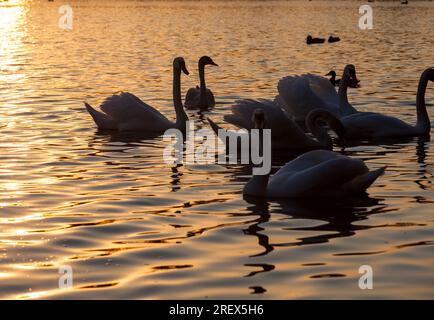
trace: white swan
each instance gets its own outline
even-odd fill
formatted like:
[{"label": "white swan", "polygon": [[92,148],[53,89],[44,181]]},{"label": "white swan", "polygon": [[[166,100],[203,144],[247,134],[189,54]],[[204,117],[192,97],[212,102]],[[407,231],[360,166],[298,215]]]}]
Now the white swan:
[{"label": "white swan", "polygon": [[185,107],[188,109],[206,109],[211,108],[215,106],[215,99],[213,94],[210,89],[206,88],[205,75],[205,65],[211,65],[218,66],[209,56],[204,56],[199,59],[198,66],[200,82],[200,86],[196,86],[195,88],[190,88],[187,92],[185,99]]},{"label": "white swan", "polygon": [[429,135],[431,125],[427,111],[425,101],[425,95],[428,81],[434,81],[434,68],[427,68],[421,75],[419,82],[417,93],[416,102],[417,120],[416,125],[411,125],[397,118],[373,112],[360,112],[350,115],[342,117],[339,120],[329,113],[322,110],[314,110],[308,116],[314,118],[321,117],[328,122],[333,121],[340,121],[345,129],[343,135],[344,139],[351,140],[376,139],[381,138],[398,138]]},{"label": "white swan", "polygon": [[[255,100],[249,99],[235,101],[237,103],[231,107],[232,114],[224,116],[224,120],[240,128],[249,130],[253,128],[252,120],[255,110],[261,109],[265,116],[266,126],[271,129],[272,150],[287,149],[299,149],[306,150],[323,148],[324,149],[332,149],[333,145],[333,141],[327,132],[317,120],[317,118],[306,118],[306,126],[313,135],[313,138],[305,133],[290,117],[285,110],[283,110],[272,101],[264,99]],[[340,127],[340,122],[335,120],[335,118],[330,117],[325,120],[334,131],[340,136],[343,132],[343,127]],[[220,128],[210,119],[208,119],[214,131],[217,133]]]},{"label": "white swan", "polygon": [[309,112],[317,108],[325,109],[337,117],[358,112],[348,101],[347,90],[351,83],[357,83],[356,71],[354,65],[347,65],[344,69],[343,75],[340,81],[338,93],[328,79],[317,75],[310,74],[306,74],[299,76],[288,76],[281,79],[278,84],[278,94],[275,99],[276,103],[288,111],[289,114],[298,122],[304,122],[306,117]]},{"label": "white swan", "polygon": [[181,70],[188,76],[189,73],[186,67],[183,57],[174,58],[173,65],[173,99],[176,115],[176,122],[172,122],[157,110],[147,104],[134,95],[128,92],[117,95],[113,95],[105,100],[100,107],[102,111],[97,111],[85,102],[85,106],[97,125],[99,129],[115,130],[120,131],[136,131],[161,133],[170,128],[177,128],[185,132],[188,117],[183,108],[181,94]]},{"label": "white swan", "polygon": [[[306,153],[289,162],[281,168],[271,177],[268,175],[254,175],[244,188],[243,195],[247,196],[277,198],[329,197],[335,197],[361,194],[365,193],[367,189],[378,177],[384,173],[385,167],[370,172],[364,161],[325,150],[314,150]],[[261,129],[261,110],[255,111],[255,127]]]}]

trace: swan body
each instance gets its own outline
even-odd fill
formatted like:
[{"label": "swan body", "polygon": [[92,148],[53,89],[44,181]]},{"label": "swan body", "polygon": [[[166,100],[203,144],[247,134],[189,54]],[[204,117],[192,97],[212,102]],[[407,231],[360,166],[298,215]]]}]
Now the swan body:
[{"label": "swan body", "polygon": [[[270,178],[270,173],[263,175],[254,175],[246,185],[243,190],[243,195],[248,196],[274,198],[294,198],[317,197],[335,197],[360,194],[365,193],[367,188],[381,175],[385,172],[385,168],[370,171],[362,160],[338,154],[334,152],[326,150],[314,150],[306,153],[289,162],[282,167]],[[253,116],[255,129],[264,129],[264,113],[262,109],[256,109]],[[263,149],[263,142],[261,137],[259,141],[260,144],[259,149]]]},{"label": "swan body", "polygon": [[209,56],[204,56],[199,59],[198,66],[200,82],[200,86],[196,86],[195,88],[190,88],[187,92],[185,99],[185,107],[188,109],[206,109],[211,108],[215,106],[215,99],[213,94],[211,90],[206,87],[205,74],[205,65],[211,65],[218,66]]},{"label": "swan body", "polygon": [[176,122],[172,122],[157,110],[144,102],[134,95],[127,92],[112,96],[106,99],[100,107],[101,111],[95,109],[85,102],[86,108],[99,128],[105,130],[130,131],[152,132],[161,133],[170,128],[177,128],[185,132],[185,123],[188,119],[182,105],[180,83],[181,71],[188,75],[184,59],[180,57],[174,59],[173,66],[174,73],[173,82],[173,98],[176,114]]},{"label": "swan body", "polygon": [[346,65],[342,78],[339,85],[339,90],[337,94],[334,87],[329,80],[323,77],[311,74],[306,74],[298,76],[288,76],[281,79],[278,83],[278,94],[274,101],[283,108],[292,116],[295,121],[303,123],[308,113],[317,108],[325,109],[338,118],[345,115],[356,113],[358,111],[348,102],[347,89],[352,81],[357,81],[355,67],[352,65]]},{"label": "swan body", "polygon": [[253,176],[244,189],[243,194],[247,196],[264,196],[268,198],[293,198],[316,197],[337,197],[361,194],[365,193],[366,191],[378,177],[384,173],[385,167],[372,171],[371,172],[362,160],[338,154],[334,152],[325,150],[315,150],[306,153],[289,162],[277,171],[272,177],[266,176]]},{"label": "swan body", "polygon": [[[264,99],[255,100],[249,99],[235,101],[237,103],[231,107],[232,114],[223,116],[225,121],[248,131],[253,128],[252,119],[256,109],[261,109],[265,117],[267,128],[271,129],[272,150],[297,149],[307,150],[322,148],[327,149],[331,149],[333,145],[332,140],[326,131],[317,123],[306,120],[308,128],[313,135],[313,137],[307,134],[292,120],[288,114],[272,101]],[[329,124],[338,135],[341,134],[339,123],[331,119],[325,121],[331,121]],[[212,128],[217,133],[220,128],[209,119]]]},{"label": "swan body", "polygon": [[397,118],[373,112],[361,112],[345,116],[337,119],[331,114],[322,110],[314,110],[309,116],[313,118],[319,117],[328,118],[333,118],[334,121],[340,121],[344,129],[343,139],[354,140],[388,138],[397,138],[429,135],[431,125],[426,108],[425,99],[425,94],[428,81],[434,81],[434,68],[428,68],[422,74],[419,82],[416,101],[417,121],[416,125],[409,124]]}]

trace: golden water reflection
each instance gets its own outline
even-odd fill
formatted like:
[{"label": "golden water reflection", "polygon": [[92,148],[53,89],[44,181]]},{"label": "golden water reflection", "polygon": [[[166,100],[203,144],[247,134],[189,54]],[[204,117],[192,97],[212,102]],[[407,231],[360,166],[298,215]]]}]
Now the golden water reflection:
[{"label": "golden water reflection", "polygon": [[[161,158],[165,143],[162,138],[98,132],[82,104],[84,99],[95,105],[111,93],[128,89],[169,116],[174,115],[171,99],[171,62],[174,56],[183,55],[192,74],[183,80],[183,91],[197,84],[195,61],[203,54],[209,54],[221,67],[209,70],[208,81],[217,98],[217,108],[203,115],[188,112],[198,127],[208,128],[207,115],[219,123],[233,101],[240,98],[274,98],[278,78],[293,73],[312,72],[325,75],[330,69],[341,70],[348,61],[356,64],[362,87],[349,92],[350,99],[359,109],[385,112],[411,122],[415,120],[414,101],[419,72],[432,62],[432,3],[411,3],[403,15],[393,3],[376,3],[376,28],[370,32],[359,32],[356,27],[359,2],[193,2],[99,1],[74,1],[74,30],[66,31],[57,28],[58,4],[46,1],[9,2],[8,6],[0,5],[0,197],[0,298],[56,298],[385,298],[396,297],[433,298],[434,197],[432,184],[433,142],[419,139],[375,145],[364,144],[347,148],[342,152],[363,159],[372,169],[388,165],[387,173],[370,190],[369,196],[335,201],[254,201],[242,198],[241,189],[250,176],[250,168],[239,165],[165,165]],[[307,33],[337,34],[344,40],[337,44],[308,48],[303,41]],[[359,265],[371,264],[375,271],[375,291],[358,289]],[[69,290],[58,289],[59,267],[70,264],[74,272],[74,287]],[[433,99],[431,86],[427,92],[427,102]],[[273,170],[283,163],[276,159]]]}]

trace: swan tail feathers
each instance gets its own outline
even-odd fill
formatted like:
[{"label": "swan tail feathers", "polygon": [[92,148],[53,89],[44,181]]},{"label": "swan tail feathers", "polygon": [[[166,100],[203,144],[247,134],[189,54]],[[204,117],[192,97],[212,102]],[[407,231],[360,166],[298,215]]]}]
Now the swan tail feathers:
[{"label": "swan tail feathers", "polygon": [[385,173],[386,167],[382,167],[382,168],[377,169],[366,173],[357,177],[351,181],[350,186],[352,193],[361,193],[366,192],[366,191],[379,177]]},{"label": "swan tail feathers", "polygon": [[86,102],[84,102],[86,108],[89,113],[100,130],[101,129],[116,130],[117,128],[117,123],[113,120],[107,115],[95,109],[90,105]]}]

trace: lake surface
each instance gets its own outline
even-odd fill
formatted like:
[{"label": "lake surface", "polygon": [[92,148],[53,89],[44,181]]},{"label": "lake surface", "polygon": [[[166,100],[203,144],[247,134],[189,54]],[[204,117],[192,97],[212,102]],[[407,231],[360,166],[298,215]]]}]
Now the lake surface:
[{"label": "lake surface", "polygon": [[[220,67],[208,67],[207,80],[217,99],[217,107],[203,116],[188,112],[198,127],[209,128],[204,117],[208,116],[220,123],[234,101],[240,98],[274,98],[278,79],[286,75],[311,72],[323,75],[335,68],[340,75],[346,63],[356,64],[361,88],[349,90],[349,99],[358,109],[382,112],[415,123],[415,96],[420,72],[434,64],[434,3],[412,1],[409,5],[373,2],[374,30],[360,30],[358,26],[360,2],[265,2],[261,1],[219,2],[73,1],[73,30],[63,30],[58,27],[60,1],[10,1],[0,6],[0,298],[61,298],[182,299],[233,298],[253,299],[332,298],[434,298],[434,230],[433,143],[419,138],[400,143],[346,148],[345,153],[365,160],[372,170],[387,165],[387,172],[370,188],[368,197],[330,201],[316,200],[247,203],[240,192],[250,176],[250,167],[241,165],[166,165],[161,157],[166,143],[163,139],[98,133],[95,125],[83,106],[84,100],[96,106],[111,94],[122,90],[132,92],[167,115],[174,117],[171,82],[173,57],[184,56],[190,71],[190,77],[183,76],[183,92],[197,84],[197,58],[209,54]],[[325,37],[331,34],[342,37],[342,42],[308,47],[304,41],[307,33]],[[359,267],[372,266],[374,290],[359,290]],[[58,284],[61,266],[71,266],[73,271],[73,289],[59,289]],[[429,84],[426,101],[432,106],[434,87]]]}]

